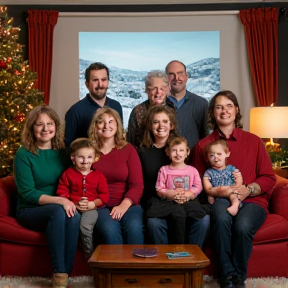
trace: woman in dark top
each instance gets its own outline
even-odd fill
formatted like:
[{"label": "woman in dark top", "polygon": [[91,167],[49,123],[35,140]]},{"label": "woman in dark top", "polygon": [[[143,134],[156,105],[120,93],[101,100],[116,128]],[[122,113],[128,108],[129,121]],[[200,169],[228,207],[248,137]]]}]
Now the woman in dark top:
[{"label": "woman in dark top", "polygon": [[[175,114],[168,106],[155,106],[149,110],[147,115],[144,135],[143,144],[139,151],[139,155],[142,165],[144,185],[144,190],[141,202],[142,207],[147,211],[152,202],[159,198],[156,191],[155,186],[159,169],[164,165],[168,165],[171,161],[165,151],[167,141],[169,138],[177,135],[176,128],[176,121]],[[169,230],[169,224],[166,218],[147,218],[147,231],[151,244],[169,244],[168,234],[173,233],[174,232]],[[187,218],[187,242],[191,244],[198,244],[201,248],[206,236],[209,227],[210,215],[206,215],[203,219],[197,219]],[[179,204],[189,200],[185,193],[183,196],[179,195]]]}]

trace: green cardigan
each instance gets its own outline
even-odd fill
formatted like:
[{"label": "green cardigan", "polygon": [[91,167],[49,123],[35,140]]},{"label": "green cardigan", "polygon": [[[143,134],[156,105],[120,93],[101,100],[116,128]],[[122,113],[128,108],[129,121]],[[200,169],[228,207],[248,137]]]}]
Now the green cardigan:
[{"label": "green cardigan", "polygon": [[37,207],[39,204],[39,197],[44,194],[52,196],[56,194],[59,179],[63,171],[69,167],[70,163],[69,157],[64,150],[51,150],[53,149],[42,150],[38,149],[38,155],[33,154],[25,148],[21,146],[16,153],[14,159],[14,173],[15,181],[18,191],[18,198],[17,209],[21,209],[29,207]]}]

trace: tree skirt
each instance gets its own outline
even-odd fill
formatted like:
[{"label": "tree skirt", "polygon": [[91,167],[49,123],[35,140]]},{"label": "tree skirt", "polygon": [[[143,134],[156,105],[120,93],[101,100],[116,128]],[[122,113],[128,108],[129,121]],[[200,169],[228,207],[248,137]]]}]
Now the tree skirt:
[{"label": "tree skirt", "polygon": [[[0,288],[51,288],[52,286],[51,280],[49,278],[35,277],[0,277]],[[246,280],[246,288],[284,288],[288,287],[288,282],[287,278],[278,277],[280,278],[250,278]],[[69,288],[93,288],[93,282],[92,277],[86,276],[79,277],[73,277],[69,279]],[[208,276],[204,276],[204,281],[205,283],[204,288],[220,288],[216,280]]]}]

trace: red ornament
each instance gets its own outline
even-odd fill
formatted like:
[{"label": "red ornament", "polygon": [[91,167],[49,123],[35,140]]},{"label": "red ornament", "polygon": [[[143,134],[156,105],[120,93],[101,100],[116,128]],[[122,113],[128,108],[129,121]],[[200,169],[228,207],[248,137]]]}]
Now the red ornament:
[{"label": "red ornament", "polygon": [[12,57],[8,57],[7,59],[7,63],[12,63]]},{"label": "red ornament", "polygon": [[20,123],[22,123],[25,119],[25,117],[26,119],[25,114],[19,112],[14,116],[14,120]]},{"label": "red ornament", "polygon": [[5,63],[3,60],[0,60],[0,70],[6,69],[7,67],[6,61]]},{"label": "red ornament", "polygon": [[22,74],[20,71],[16,70],[15,70],[14,74],[17,75],[17,76]]}]

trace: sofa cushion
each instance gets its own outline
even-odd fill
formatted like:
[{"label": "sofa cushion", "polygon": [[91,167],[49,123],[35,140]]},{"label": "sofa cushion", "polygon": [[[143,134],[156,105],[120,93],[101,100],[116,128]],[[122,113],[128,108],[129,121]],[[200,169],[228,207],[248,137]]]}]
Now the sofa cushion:
[{"label": "sofa cushion", "polygon": [[23,227],[17,222],[15,218],[0,215],[0,239],[4,241],[22,243],[20,244],[41,245],[47,245],[46,237],[45,233],[41,233],[29,230]]},{"label": "sofa cushion", "polygon": [[264,223],[263,224],[256,233],[254,237],[253,244],[260,244],[279,241],[279,240],[283,240],[288,239],[288,229],[287,220],[283,217],[277,214],[268,214]]}]

